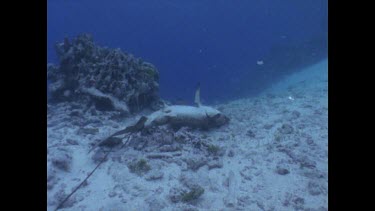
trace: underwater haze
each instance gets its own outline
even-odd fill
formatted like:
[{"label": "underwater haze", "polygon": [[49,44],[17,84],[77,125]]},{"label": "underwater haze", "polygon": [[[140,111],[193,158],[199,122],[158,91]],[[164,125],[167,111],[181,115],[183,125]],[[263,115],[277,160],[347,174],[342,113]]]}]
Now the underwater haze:
[{"label": "underwater haze", "polygon": [[327,50],[328,23],[327,0],[48,0],[47,17],[47,188],[47,210],[75,211],[114,210],[164,211],[273,210],[295,210],[328,211],[328,65]]},{"label": "underwater haze", "polygon": [[112,48],[118,48],[155,65],[160,73],[160,97],[172,101],[179,99],[192,103],[196,84],[200,81],[202,90],[202,101],[209,103],[255,95],[285,75],[320,61],[327,57],[327,0],[321,0],[234,0],[192,0],[188,1],[178,0],[112,0],[108,1],[96,0],[48,0],[47,62],[58,63],[54,47],[55,43],[63,41],[65,37],[72,38],[82,33],[88,33],[92,34],[94,41],[100,45]]}]

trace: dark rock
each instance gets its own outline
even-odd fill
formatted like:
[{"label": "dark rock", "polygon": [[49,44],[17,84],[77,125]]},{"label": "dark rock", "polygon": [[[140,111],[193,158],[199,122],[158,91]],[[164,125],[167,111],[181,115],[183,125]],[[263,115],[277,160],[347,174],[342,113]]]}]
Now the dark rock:
[{"label": "dark rock", "polygon": [[48,171],[47,180],[47,189],[50,190],[57,184],[56,172],[54,171],[50,171],[49,173]]},{"label": "dark rock", "polygon": [[310,159],[306,156],[300,156],[302,157],[298,157],[297,160],[300,164],[300,167],[303,168],[315,169],[316,167],[316,162]]},{"label": "dark rock", "polygon": [[122,138],[112,137],[105,139],[104,141],[99,144],[99,146],[110,147],[114,147],[122,143]]},{"label": "dark rock", "polygon": [[232,149],[228,151],[228,157],[233,157],[235,154],[233,150]]},{"label": "dark rock", "polygon": [[168,154],[148,154],[146,157],[149,159],[171,159],[172,157],[172,155]]},{"label": "dark rock", "polygon": [[57,154],[52,158],[52,164],[57,168],[64,171],[69,171],[71,166],[72,158],[70,155],[65,152],[61,152]]},{"label": "dark rock", "polygon": [[282,168],[277,168],[276,171],[279,175],[285,175],[290,173],[288,169]]},{"label": "dark rock", "polygon": [[88,134],[94,135],[96,134],[100,131],[99,130],[98,128],[82,128],[78,131],[79,133]]},{"label": "dark rock", "polygon": [[66,140],[68,144],[73,145],[79,145],[77,141],[72,139],[68,139]]},{"label": "dark rock", "polygon": [[323,191],[321,186],[318,182],[312,181],[311,180],[308,184],[308,191],[311,195],[316,196],[316,195],[320,195],[322,192]]},{"label": "dark rock", "polygon": [[169,194],[169,198],[172,203],[177,203],[181,201],[181,197],[184,192],[184,189],[180,188],[179,188],[174,187],[170,189]]},{"label": "dark rock", "polygon": [[149,181],[162,179],[164,175],[164,173],[160,171],[156,170],[149,172],[146,177],[145,179]]},{"label": "dark rock", "polygon": [[[56,199],[55,204],[57,205],[59,204],[66,198],[68,194],[64,192],[64,190],[62,189],[58,191],[57,191],[55,195],[54,196],[55,201]],[[64,204],[62,204],[60,208],[69,208],[73,206],[77,201],[75,196],[70,197]]]},{"label": "dark rock", "polygon": [[301,130],[306,128],[306,124],[302,123],[300,124],[298,124],[297,127],[298,129],[302,129]]},{"label": "dark rock", "polygon": [[306,140],[306,143],[309,145],[314,145],[314,141],[313,141],[312,137],[308,137]]},{"label": "dark rock", "polygon": [[283,205],[287,207],[291,206],[295,209],[293,210],[305,210],[304,207],[305,202],[304,198],[302,198],[298,196],[294,195],[290,193],[286,193],[286,195],[285,199],[283,203]]},{"label": "dark rock", "polygon": [[149,210],[152,211],[159,211],[164,209],[167,205],[164,201],[158,199],[154,196],[150,197],[145,200],[149,206]]},{"label": "dark rock", "polygon": [[88,180],[86,180],[82,183],[82,187],[84,187],[88,186],[89,183]]},{"label": "dark rock", "polygon": [[70,116],[74,117],[78,117],[82,115],[82,113],[81,112],[76,110],[77,111],[72,111],[70,114]]},{"label": "dark rock", "polygon": [[294,131],[293,127],[289,124],[284,124],[281,126],[282,127],[277,129],[281,132],[279,133],[286,134],[292,134]]},{"label": "dark rock", "polygon": [[171,152],[180,151],[181,149],[181,147],[176,145],[163,145],[165,146],[161,146],[159,149],[160,152]]},{"label": "dark rock", "polygon": [[263,128],[268,130],[272,128],[273,126],[273,124],[265,124],[263,127]]},{"label": "dark rock", "polygon": [[186,187],[191,189],[192,188],[196,187],[197,183],[199,182],[199,178],[193,176],[189,174],[181,174],[179,178],[180,184],[184,185]]},{"label": "dark rock", "polygon": [[112,191],[107,195],[111,198],[112,198],[116,196],[118,194],[114,191]]},{"label": "dark rock", "polygon": [[277,96],[275,94],[269,93],[265,95],[267,96],[267,97],[271,99],[273,99]]},{"label": "dark rock", "polygon": [[94,95],[92,99],[94,103],[95,107],[98,111],[110,111],[115,110],[115,106],[114,106],[112,101],[108,97],[96,96]]},{"label": "dark rock", "polygon": [[246,166],[240,171],[240,175],[246,180],[247,180],[251,181],[255,175],[255,169],[256,171],[255,167],[252,167]]},{"label": "dark rock", "polygon": [[187,165],[188,169],[190,169],[194,171],[198,170],[201,167],[207,164],[207,158],[206,158],[202,156],[194,156],[196,157],[191,157],[187,159],[185,159],[185,161]]},{"label": "dark rock", "polygon": [[328,177],[326,173],[323,173],[319,171],[316,169],[305,169],[302,174],[302,175],[306,177],[314,180],[317,179],[325,179],[323,178],[327,179]]},{"label": "dark rock", "polygon": [[328,211],[328,208],[322,206],[318,208],[306,208],[305,211]]},{"label": "dark rock", "polygon": [[191,145],[195,148],[201,150],[202,148],[203,145],[204,147],[204,142],[200,139],[194,139],[190,141]]},{"label": "dark rock", "polygon": [[181,195],[181,201],[186,203],[190,203],[195,201],[203,194],[205,190],[201,187],[197,185],[197,186],[192,188],[191,190],[187,192],[183,192]]},{"label": "dark rock", "polygon": [[[92,161],[93,159],[94,163],[98,163],[102,161],[105,157],[106,153],[101,149],[98,149],[92,157]],[[107,157],[106,161],[108,159]]]},{"label": "dark rock", "polygon": [[293,199],[293,204],[294,202],[295,207],[300,207],[304,205],[305,201],[304,199],[300,197],[297,197]]},{"label": "dark rock", "polygon": [[207,163],[209,170],[213,169],[214,168],[222,168],[223,166],[223,161],[220,159],[216,159],[218,160],[212,160]]},{"label": "dark rock", "polygon": [[252,138],[255,138],[255,134],[252,130],[248,130],[246,134],[248,136]]},{"label": "dark rock", "polygon": [[301,114],[299,113],[301,112],[295,111],[294,110],[291,114],[291,119],[295,119],[299,118]]}]

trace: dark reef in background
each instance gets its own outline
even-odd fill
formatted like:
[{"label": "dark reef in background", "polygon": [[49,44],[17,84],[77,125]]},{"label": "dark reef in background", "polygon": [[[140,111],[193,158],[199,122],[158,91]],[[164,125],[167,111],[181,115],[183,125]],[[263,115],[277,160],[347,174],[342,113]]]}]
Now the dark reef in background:
[{"label": "dark reef in background", "polygon": [[158,81],[159,79],[159,74],[156,68],[151,64],[124,52],[119,49],[112,49],[96,46],[90,34],[82,34],[71,40],[65,39],[64,42],[56,44],[56,52],[60,62],[59,66],[51,64],[47,64],[47,77],[50,83],[49,87],[50,103],[67,102],[78,102],[83,105],[90,106],[95,105],[96,110],[118,110],[124,112],[135,112],[147,107],[152,106],[160,101],[158,93],[159,87]]}]

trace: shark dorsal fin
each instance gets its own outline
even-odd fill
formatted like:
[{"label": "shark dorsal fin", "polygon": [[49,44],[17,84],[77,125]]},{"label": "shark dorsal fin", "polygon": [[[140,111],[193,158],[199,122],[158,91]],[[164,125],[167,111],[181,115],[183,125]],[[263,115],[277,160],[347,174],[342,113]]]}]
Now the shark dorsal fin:
[{"label": "shark dorsal fin", "polygon": [[198,107],[201,106],[200,95],[200,83],[198,83],[195,94],[195,98],[194,102],[196,103]]}]

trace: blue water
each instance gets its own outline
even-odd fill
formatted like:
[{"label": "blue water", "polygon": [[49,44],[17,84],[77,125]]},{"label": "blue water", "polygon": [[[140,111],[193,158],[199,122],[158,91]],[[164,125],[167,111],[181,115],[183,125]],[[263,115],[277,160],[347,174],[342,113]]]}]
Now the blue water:
[{"label": "blue water", "polygon": [[[121,49],[154,64],[160,72],[160,96],[165,99],[172,100],[179,98],[192,102],[196,84],[200,81],[202,101],[208,103],[233,99],[245,96],[255,95],[284,76],[327,58],[327,0],[321,0],[170,0],[48,0],[48,8],[47,62],[58,63],[54,50],[54,43],[63,41],[64,37],[71,38],[81,33],[91,33],[96,43],[103,46]],[[262,61],[262,66],[256,63]]]}]

